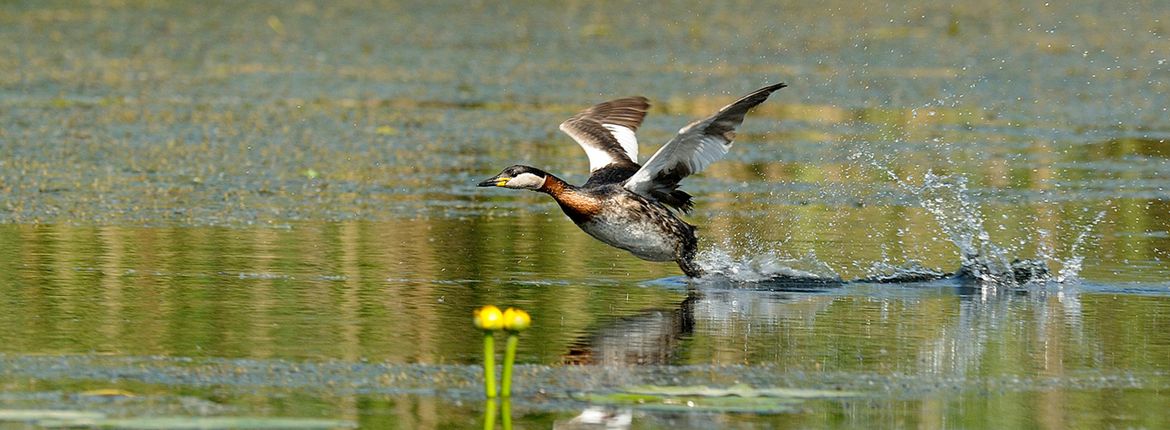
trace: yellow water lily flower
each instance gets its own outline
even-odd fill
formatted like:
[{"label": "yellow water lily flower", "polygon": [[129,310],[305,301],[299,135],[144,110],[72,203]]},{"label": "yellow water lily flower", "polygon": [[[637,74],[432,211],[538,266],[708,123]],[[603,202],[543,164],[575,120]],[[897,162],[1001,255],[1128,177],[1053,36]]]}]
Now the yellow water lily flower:
[{"label": "yellow water lily flower", "polygon": [[474,310],[474,323],[476,327],[486,331],[492,331],[502,329],[504,325],[504,317],[499,308],[493,305],[487,305]]},{"label": "yellow water lily flower", "polygon": [[525,310],[508,307],[503,314],[503,326],[505,330],[514,331],[522,331],[531,326],[531,317]]}]

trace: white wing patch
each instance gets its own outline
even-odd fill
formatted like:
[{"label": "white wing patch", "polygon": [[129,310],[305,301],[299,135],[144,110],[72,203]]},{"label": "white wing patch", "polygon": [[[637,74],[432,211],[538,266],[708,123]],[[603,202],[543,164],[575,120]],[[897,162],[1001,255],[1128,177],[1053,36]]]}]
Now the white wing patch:
[{"label": "white wing patch", "polygon": [[590,172],[592,172],[617,161],[610,153],[603,149],[595,146],[582,144],[581,146],[584,150],[589,160]]},{"label": "white wing patch", "polygon": [[[637,163],[638,159],[638,145],[635,131],[627,127],[614,124],[603,124],[603,127],[609,131],[612,136],[616,139],[632,162]],[[594,170],[592,162],[592,157],[590,157],[591,161],[591,170]]]}]

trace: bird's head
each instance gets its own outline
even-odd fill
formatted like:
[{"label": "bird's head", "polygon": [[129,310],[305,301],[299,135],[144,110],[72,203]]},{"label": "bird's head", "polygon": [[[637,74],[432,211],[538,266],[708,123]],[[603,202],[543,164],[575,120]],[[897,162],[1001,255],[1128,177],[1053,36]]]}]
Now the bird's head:
[{"label": "bird's head", "polygon": [[548,175],[547,173],[538,169],[532,167],[521,165],[514,165],[504,169],[500,174],[480,182],[478,187],[500,187],[518,189],[540,190]]}]

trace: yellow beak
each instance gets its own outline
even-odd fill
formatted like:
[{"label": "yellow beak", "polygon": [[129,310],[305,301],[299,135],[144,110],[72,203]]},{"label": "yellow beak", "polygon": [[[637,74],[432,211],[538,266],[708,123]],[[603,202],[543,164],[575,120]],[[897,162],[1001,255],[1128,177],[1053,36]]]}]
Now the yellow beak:
[{"label": "yellow beak", "polygon": [[513,178],[503,177],[494,177],[485,180],[477,184],[480,187],[493,187],[491,186],[499,187],[503,187]]}]

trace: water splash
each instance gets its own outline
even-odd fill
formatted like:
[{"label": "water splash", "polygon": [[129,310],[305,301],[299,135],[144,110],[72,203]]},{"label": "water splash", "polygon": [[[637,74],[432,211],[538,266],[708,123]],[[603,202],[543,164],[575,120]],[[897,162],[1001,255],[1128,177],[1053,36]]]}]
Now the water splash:
[{"label": "water splash", "polygon": [[967,178],[959,175],[937,175],[928,170],[923,176],[922,186],[915,186],[903,180],[891,171],[886,171],[903,190],[917,197],[922,207],[932,215],[949,240],[960,249],[960,273],[980,281],[994,283],[1015,283],[1013,263],[1014,250],[1006,249],[992,241],[990,235],[984,226],[985,219],[980,206],[970,198]]},{"label": "water splash", "polygon": [[[883,167],[870,158],[870,164],[884,171],[902,191],[913,197],[936,221],[946,238],[959,249],[959,268],[953,272],[944,272],[926,267],[915,261],[894,265],[883,249],[883,260],[872,264],[857,281],[880,283],[922,282],[950,278],[976,282],[986,287],[1003,286],[1018,286],[1049,281],[1066,282],[1077,277],[1083,258],[1078,255],[1080,249],[1090,236],[1089,232],[1104,216],[1104,212],[1099,213],[1094,221],[1084,224],[1066,259],[1056,258],[1056,253],[1043,248],[1049,241],[1039,240],[1042,250],[1037,258],[1020,258],[1026,245],[1037,241],[1021,240],[1005,246],[995,242],[985,227],[985,218],[982,208],[970,194],[967,178],[960,175],[939,175],[927,170],[919,184],[914,184],[914,178],[901,178],[891,170]],[[761,252],[753,250],[770,248],[758,245],[747,255],[737,257],[726,249],[734,249],[729,242],[723,246],[700,252],[696,262],[709,274],[737,283],[759,284],[781,282],[838,283],[843,282],[839,274],[810,252],[798,258],[788,258],[773,250]],[[1049,262],[1057,263],[1061,269],[1055,277],[1050,274]]]},{"label": "water splash", "polygon": [[[875,151],[860,150],[847,157],[859,167],[875,169],[889,177],[898,189],[914,199],[935,220],[946,239],[959,249],[959,266],[954,272],[945,272],[926,267],[914,260],[895,264],[883,247],[881,260],[866,268],[857,263],[865,275],[856,281],[883,283],[922,282],[948,278],[954,278],[978,283],[988,288],[1003,286],[1009,287],[1049,282],[1066,283],[1077,280],[1083,266],[1083,250],[1094,237],[1091,233],[1107,214],[1099,210],[1091,220],[1076,221],[1077,235],[1062,258],[1058,256],[1047,231],[1033,228],[1030,236],[1007,242],[995,242],[989,232],[983,209],[971,191],[968,178],[960,174],[940,175],[929,169],[920,177],[901,177],[890,167],[891,163],[879,161]],[[726,243],[724,247],[701,252],[696,262],[708,273],[724,277],[734,282],[753,283],[794,280],[843,282],[837,272],[810,253],[799,258],[786,258],[774,251],[755,252],[739,258],[724,250],[732,248]],[[1032,257],[1023,257],[1032,246],[1038,248]],[[936,138],[930,142],[945,146],[945,140]],[[754,245],[753,249],[769,249]],[[1052,267],[1059,270],[1053,275]]]},{"label": "water splash", "polygon": [[[948,240],[959,249],[960,265],[956,272],[948,275],[976,281],[986,285],[1016,286],[1029,283],[1052,281],[1063,283],[1077,279],[1083,263],[1082,249],[1091,236],[1091,231],[1106,216],[1104,211],[1098,212],[1092,221],[1080,223],[1080,230],[1070,249],[1066,258],[1058,258],[1046,231],[1037,230],[1035,238],[1019,241],[1007,246],[994,242],[985,226],[985,218],[981,206],[971,197],[967,178],[958,174],[937,175],[930,169],[924,174],[920,185],[916,185],[910,177],[902,178],[892,170],[877,162],[870,153],[858,153],[853,157],[867,160],[869,165],[885,173],[903,191],[916,198],[921,206],[933,217]],[[877,282],[905,282],[937,276],[938,272],[924,267],[913,261],[897,267],[882,260],[868,270],[866,280]],[[1034,242],[1041,244],[1036,258],[1021,258],[1023,245]],[[1050,262],[1061,268],[1054,277],[1050,272]]]},{"label": "water splash", "polygon": [[1069,248],[1068,257],[1060,258],[1049,240],[1051,233],[1044,229],[1038,232],[1042,239],[1039,251],[1040,257],[1046,261],[1051,261],[1059,264],[1060,268],[1053,280],[1060,283],[1067,283],[1079,281],[1079,274],[1083,268],[1083,260],[1082,249],[1091,243],[1093,238],[1091,234],[1097,225],[1104,220],[1107,211],[1098,211],[1090,221],[1077,221],[1079,231]]},{"label": "water splash", "polygon": [[810,251],[806,254],[797,258],[786,257],[774,250],[770,250],[737,257],[726,250],[732,248],[727,243],[724,246],[706,250],[700,252],[696,261],[708,275],[716,275],[738,283],[752,283],[771,282],[779,280],[801,280],[815,282],[840,282],[840,276],[829,266],[817,258],[814,252]]}]

